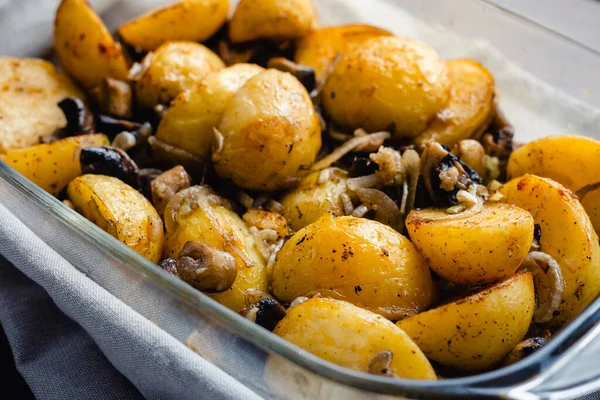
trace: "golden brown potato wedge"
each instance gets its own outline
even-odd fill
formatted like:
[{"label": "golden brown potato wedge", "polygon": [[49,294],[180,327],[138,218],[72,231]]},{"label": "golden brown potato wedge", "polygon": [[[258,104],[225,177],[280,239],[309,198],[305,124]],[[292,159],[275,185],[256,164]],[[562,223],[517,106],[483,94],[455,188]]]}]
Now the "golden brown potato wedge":
[{"label": "golden brown potato wedge", "polygon": [[451,82],[450,96],[447,105],[438,112],[425,131],[414,140],[418,144],[422,144],[428,141],[433,140],[445,145],[452,146],[462,140],[478,136],[489,123],[493,115],[493,103],[495,88],[494,79],[491,73],[482,65],[476,61],[467,59],[448,60],[447,65]]},{"label": "golden brown potato wedge", "polygon": [[135,89],[137,103],[141,108],[150,109],[159,104],[167,105],[180,93],[195,86],[211,73],[222,69],[226,66],[221,59],[208,48],[198,43],[183,41],[169,42],[162,45],[154,52],[147,55],[149,59],[144,61],[148,66],[142,73],[137,82]]},{"label": "golden brown potato wedge", "polygon": [[196,87],[177,96],[161,120],[157,130],[156,137],[163,142],[192,153],[205,159],[209,158],[212,145],[215,135],[214,130],[219,124],[224,110],[235,94],[250,78],[265,70],[259,65],[239,63],[210,74]]},{"label": "golden brown potato wedge", "polygon": [[89,146],[107,146],[111,143],[106,136],[101,134],[70,137],[47,144],[41,144],[28,148],[9,151],[6,155],[2,156],[2,160],[43,189],[55,196],[72,180],[82,174],[79,158],[79,151],[83,148]]},{"label": "golden brown potato wedge", "polygon": [[435,372],[427,359],[407,334],[385,318],[344,301],[314,297],[288,310],[288,314],[276,326],[274,333],[296,345],[332,363],[363,372],[368,372],[372,359],[379,353],[385,351],[391,352],[392,359],[389,365],[389,373],[402,378],[437,380]]},{"label": "golden brown potato wedge", "polygon": [[77,176],[67,187],[67,194],[75,209],[92,222],[146,258],[156,263],[161,259],[164,242],[163,222],[152,205],[140,192],[116,178],[102,175],[88,175]]},{"label": "golden brown potato wedge", "polygon": [[182,0],[170,5],[150,11],[132,20],[125,23],[119,27],[119,34],[128,44],[147,51],[153,50],[165,42],[182,40],[198,42],[202,42],[212,36],[227,20],[229,5],[229,0]]},{"label": "golden brown potato wedge", "polygon": [[600,164],[598,160],[600,156],[600,141],[590,138],[571,135],[560,135],[556,136],[550,136],[530,142],[516,149],[510,156],[507,167],[507,174],[509,178],[515,178],[527,174],[532,174],[553,179],[573,191],[577,191],[585,186],[600,182]]},{"label": "golden brown potato wedge", "polygon": [[39,59],[20,59],[9,57],[0,57],[0,123],[0,155],[11,149],[17,149],[26,147],[39,143],[40,139],[53,136],[58,129],[65,127],[66,121],[63,113],[56,103],[67,97],[71,96],[83,99],[84,95],[66,75],[60,72],[49,62]]},{"label": "golden brown potato wedge", "polygon": [[600,186],[598,186],[585,192],[581,197],[581,202],[597,234],[600,232]]},{"label": "golden brown potato wedge", "polygon": [[470,217],[459,219],[449,219],[445,209],[431,209],[413,210],[407,217],[406,224],[411,240],[424,256],[429,266],[441,277],[455,284],[474,285],[496,282],[513,274],[521,264],[527,255],[533,241],[534,221],[530,213],[520,208],[508,204],[496,203],[488,203],[480,212]]},{"label": "golden brown potato wedge", "polygon": [[468,297],[438,307],[398,322],[398,326],[403,329],[429,358],[443,365],[473,371],[486,369],[496,365],[523,339],[529,328],[535,307],[535,298],[533,280],[530,273],[518,273],[496,285]]},{"label": "golden brown potato wedge", "polygon": [[312,224],[300,230],[286,242],[278,254],[273,270],[272,289],[274,295],[283,302],[292,302],[296,297],[319,293],[324,296],[344,300],[392,319],[400,319],[420,312],[432,302],[435,294],[429,270],[423,258],[409,240],[388,226],[368,219],[351,217],[334,217],[327,213]]},{"label": "golden brown potato wedge", "polygon": [[535,224],[539,225],[541,234],[540,243],[540,251],[552,256],[560,266],[565,284],[562,300],[559,310],[548,324],[558,326],[573,319],[600,294],[600,248],[597,235],[583,207],[574,194],[558,183],[550,179],[528,174],[514,179],[504,185],[501,190],[505,197],[505,201],[529,211],[533,216]]},{"label": "golden brown potato wedge", "polygon": [[114,39],[100,18],[85,0],[63,0],[57,10],[55,19],[54,34],[54,47],[56,55],[61,66],[66,72],[85,88],[90,89],[100,84],[105,78],[126,79],[128,75],[128,63],[123,54],[121,47]]},{"label": "golden brown potato wedge", "polygon": [[318,27],[318,17],[316,7],[312,0],[263,0],[259,1],[251,0],[240,0],[229,23],[229,36],[232,42],[243,42],[258,39],[297,39]]}]

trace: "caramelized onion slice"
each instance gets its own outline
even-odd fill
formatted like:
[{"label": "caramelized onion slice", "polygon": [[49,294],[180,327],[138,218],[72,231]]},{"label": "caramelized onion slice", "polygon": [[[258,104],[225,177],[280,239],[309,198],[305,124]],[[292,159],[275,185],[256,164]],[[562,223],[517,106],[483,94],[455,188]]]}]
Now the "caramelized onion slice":
[{"label": "caramelized onion slice", "polygon": [[556,261],[548,254],[538,251],[532,251],[528,255],[521,266],[533,274],[537,300],[536,309],[532,320],[536,323],[544,323],[549,321],[553,318],[554,314],[559,308],[564,290],[565,284],[560,267]]}]

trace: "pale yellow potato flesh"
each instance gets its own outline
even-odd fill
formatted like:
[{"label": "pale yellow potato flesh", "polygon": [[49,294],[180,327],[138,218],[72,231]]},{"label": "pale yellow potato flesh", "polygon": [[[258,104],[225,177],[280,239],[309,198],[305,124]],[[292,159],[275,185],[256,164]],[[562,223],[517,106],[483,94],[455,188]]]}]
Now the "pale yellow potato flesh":
[{"label": "pale yellow potato flesh", "polygon": [[528,174],[507,182],[501,189],[506,201],[530,212],[541,230],[540,251],[548,254],[554,258],[560,266],[565,283],[562,301],[554,317],[548,324],[552,326],[559,326],[573,319],[600,294],[600,248],[597,235],[583,207],[574,194],[558,183],[550,179]]},{"label": "pale yellow potato flesh", "polygon": [[586,192],[582,197],[580,201],[584,208],[596,232],[596,233],[600,232],[600,187],[598,187]]},{"label": "pale yellow potato flesh", "polygon": [[276,326],[274,333],[315,355],[341,366],[363,372],[367,372],[370,360],[379,352],[389,351],[393,354],[389,370],[400,378],[437,380],[435,372],[424,354],[405,332],[381,316],[355,306],[347,302],[333,299],[314,297],[290,309],[285,317]]},{"label": "pale yellow potato flesh", "polygon": [[67,194],[75,209],[89,220],[146,258],[155,263],[159,262],[162,256],[164,241],[163,222],[152,205],[140,192],[116,178],[102,175],[93,175],[87,174],[76,178],[67,186]]},{"label": "pale yellow potato flesh", "polygon": [[497,365],[525,336],[531,323],[535,306],[535,297],[533,280],[530,273],[518,273],[499,283],[474,295],[438,307],[398,322],[397,326],[404,330],[420,348],[428,358],[446,366],[471,371],[483,370]]}]

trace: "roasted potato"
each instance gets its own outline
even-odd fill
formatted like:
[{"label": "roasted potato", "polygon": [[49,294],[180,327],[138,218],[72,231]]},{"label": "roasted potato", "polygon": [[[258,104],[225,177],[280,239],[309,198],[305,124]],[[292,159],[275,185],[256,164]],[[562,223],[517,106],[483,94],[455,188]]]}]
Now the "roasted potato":
[{"label": "roasted potato", "polygon": [[178,193],[168,204],[165,210],[166,237],[165,256],[176,258],[188,241],[198,241],[206,244],[218,250],[228,252],[235,258],[237,269],[237,276],[233,285],[229,290],[221,293],[209,294],[214,299],[236,312],[245,306],[245,291],[251,288],[267,292],[266,263],[256,247],[255,240],[242,220],[237,214],[225,207],[226,203],[205,186],[193,186]]},{"label": "roasted potato", "polygon": [[297,79],[290,74],[273,69],[269,69],[249,79],[243,87],[239,89],[225,109],[218,130],[222,137],[214,143],[212,157],[217,173],[224,178],[230,178],[241,188],[269,191],[285,189],[295,184],[307,174],[321,146],[321,134],[319,118],[306,90]]},{"label": "roasted potato", "polygon": [[39,143],[40,139],[53,136],[58,129],[64,128],[67,122],[63,113],[56,103],[67,97],[85,98],[83,94],[65,74],[58,72],[52,64],[44,60],[38,59],[20,59],[0,56],[0,122],[0,155],[11,149],[17,149],[26,147]]},{"label": "roasted potato", "polygon": [[318,27],[318,15],[315,5],[312,0],[263,0],[259,1],[253,0],[240,0],[229,23],[229,37],[232,42],[244,42],[259,39],[297,39]]},{"label": "roasted potato", "polygon": [[197,42],[201,42],[212,36],[227,20],[229,5],[229,0],[182,0],[164,7],[152,10],[132,20],[125,23],[119,27],[119,34],[127,43],[143,50],[152,51],[165,42],[183,40]]},{"label": "roasted potato", "polygon": [[472,371],[483,370],[497,365],[523,338],[529,329],[535,307],[535,295],[531,273],[523,272],[514,275],[496,285],[470,296],[438,307],[398,322],[397,326],[404,330],[429,358],[443,365]]},{"label": "roasted potato", "polygon": [[445,145],[452,146],[462,140],[478,136],[489,123],[493,116],[495,87],[493,75],[482,65],[474,60],[466,59],[459,59],[446,62],[451,82],[450,95],[446,106],[438,112],[425,131],[414,140],[418,145],[433,140]]},{"label": "roasted potato", "polygon": [[333,121],[348,129],[361,127],[370,132],[392,129],[397,137],[414,137],[423,132],[429,123],[447,102],[451,83],[446,65],[433,49],[418,41],[406,38],[380,36],[367,41],[344,54],[337,64],[323,87],[322,96],[323,105]]},{"label": "roasted potato", "polygon": [[597,186],[583,194],[582,195],[580,200],[597,234],[600,232],[600,186]]},{"label": "roasted potato", "polygon": [[418,313],[427,307],[434,300],[434,289],[429,270],[423,258],[409,240],[388,226],[368,219],[349,217],[334,217],[328,212],[312,224],[300,230],[286,242],[278,254],[273,269],[272,292],[282,302],[291,302],[297,297],[319,293],[324,296],[347,301],[391,319],[399,319]]},{"label": "roasted potato", "polygon": [[283,196],[281,202],[284,207],[284,214],[293,230],[297,231],[306,226],[314,222],[323,214],[329,212],[336,216],[344,216],[344,209],[341,198],[342,193],[351,196],[347,186],[348,172],[337,168],[330,168],[329,178],[326,182],[319,183],[319,178],[323,171],[317,171],[313,172],[307,176],[300,182],[299,186]]},{"label": "roasted potato", "polygon": [[127,78],[129,67],[120,45],[116,42],[100,18],[85,0],[63,0],[57,10],[54,27],[54,47],[55,53],[62,68],[81,85],[85,88],[90,89],[102,83],[105,78],[112,78],[123,80]]},{"label": "roasted potato", "polygon": [[324,82],[329,68],[336,58],[350,50],[361,45],[369,39],[380,36],[390,36],[393,34],[383,29],[368,25],[358,24],[336,26],[321,28],[310,33],[301,38],[297,43],[294,60],[297,63],[313,68],[318,82]]},{"label": "roasted potato", "polygon": [[407,334],[385,318],[344,301],[314,297],[288,310],[287,315],[277,324],[274,333],[309,352],[338,365],[363,372],[375,373],[371,367],[373,358],[380,352],[387,351],[392,353],[391,362],[388,367],[388,373],[402,378],[419,379],[437,379],[435,372],[427,359]]},{"label": "roasted potato", "polygon": [[164,242],[163,222],[152,205],[140,192],[116,178],[102,175],[93,175],[87,174],[75,178],[67,187],[67,194],[75,209],[89,220],[146,258],[156,263],[161,259]]},{"label": "roasted potato", "polygon": [[82,174],[79,158],[79,152],[82,148],[90,146],[107,146],[111,143],[106,136],[101,134],[94,135],[84,135],[67,138],[46,144],[41,144],[27,148],[9,151],[6,155],[2,156],[2,160],[43,189],[55,196],[72,180]]},{"label": "roasted potato", "polygon": [[526,174],[507,183],[501,188],[501,192],[505,197],[505,201],[529,211],[533,216],[535,224],[539,225],[541,236],[539,240],[540,251],[550,255],[560,266],[565,285],[560,307],[549,324],[558,326],[573,319],[600,294],[600,248],[597,235],[583,207],[574,194],[555,181],[533,175]]},{"label": "roasted potato", "polygon": [[205,46],[194,42],[179,41],[175,42],[168,42],[162,45],[154,52],[147,55],[149,59],[143,62],[149,65],[140,75],[135,87],[137,103],[141,108],[150,109],[159,104],[167,104],[182,92],[193,87],[199,83],[212,72],[223,69],[225,65],[219,57]]},{"label": "roasted potato", "polygon": [[452,219],[443,209],[424,209],[411,211],[406,220],[406,226],[412,241],[424,256],[430,268],[443,278],[455,284],[474,285],[496,282],[513,274],[521,264],[527,255],[533,241],[534,221],[530,213],[515,206],[499,203],[487,203],[479,213],[465,218]]},{"label": "roasted potato", "polygon": [[532,174],[553,179],[572,191],[577,191],[585,186],[600,182],[600,165],[597,161],[600,157],[600,141],[590,138],[571,135],[560,135],[556,136],[550,136],[524,144],[516,149],[510,156],[507,167],[507,174],[509,179],[519,177],[525,174]]},{"label": "roasted potato", "polygon": [[209,159],[212,144],[215,136],[214,129],[218,126],[225,108],[235,94],[250,78],[265,70],[257,65],[240,63],[210,74],[203,80],[201,84],[188,91],[182,93],[177,96],[161,120],[157,130],[156,137],[163,142],[192,153],[205,159]]}]

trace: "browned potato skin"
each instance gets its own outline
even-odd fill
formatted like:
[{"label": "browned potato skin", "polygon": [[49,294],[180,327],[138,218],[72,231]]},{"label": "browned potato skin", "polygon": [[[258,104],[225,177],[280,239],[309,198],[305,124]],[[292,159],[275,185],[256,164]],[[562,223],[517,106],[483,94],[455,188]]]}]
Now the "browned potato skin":
[{"label": "browned potato skin", "polygon": [[82,148],[90,146],[107,146],[111,143],[106,136],[101,134],[84,135],[67,138],[46,144],[40,144],[32,147],[10,151],[0,158],[27,178],[54,196],[58,195],[63,188],[72,180],[82,174],[79,158],[79,152]]},{"label": "browned potato skin", "polygon": [[535,307],[535,298],[533,280],[530,273],[519,273],[489,288],[470,296],[438,307],[398,322],[397,325],[404,330],[429,358],[443,365],[470,371],[479,371],[495,366],[521,341],[529,329]]},{"label": "browned potato skin", "polygon": [[306,90],[298,80],[290,74],[273,69],[269,69],[249,79],[246,83],[234,96],[225,109],[218,130],[223,136],[222,143],[214,143],[212,157],[217,173],[222,177],[231,179],[241,188],[268,191],[282,190],[298,183],[301,178],[307,174],[321,146],[321,133],[319,119],[312,102]]},{"label": "browned potato skin", "polygon": [[494,79],[491,73],[482,65],[476,61],[468,59],[458,59],[446,62],[451,82],[450,96],[446,107],[439,111],[428,127],[426,131],[415,139],[416,144],[422,144],[428,141],[433,140],[445,145],[452,146],[462,140],[478,136],[491,120],[493,116],[493,105],[495,89]]},{"label": "browned potato skin", "polygon": [[318,17],[316,8],[312,0],[240,0],[229,23],[229,36],[232,42],[244,42],[259,39],[297,39],[318,27]]},{"label": "browned potato skin", "polygon": [[287,315],[276,326],[274,333],[294,344],[330,362],[362,372],[367,372],[370,360],[380,351],[391,351],[393,356],[389,371],[401,378],[436,380],[436,374],[429,362],[414,342],[400,329],[391,322],[378,315],[343,301],[325,298],[314,297],[288,310]]},{"label": "browned potato skin", "polygon": [[227,19],[229,7],[229,0],[183,0],[148,12],[132,20],[127,22],[119,27],[119,33],[126,42],[134,46],[147,51],[153,50],[165,42],[183,40],[201,42],[212,36],[223,24]]},{"label": "browned potato skin", "polygon": [[114,39],[100,18],[85,0],[63,0],[57,10],[54,27],[54,47],[55,53],[62,68],[71,76],[84,87],[88,89],[95,87],[108,77],[123,80],[127,78],[129,69],[127,60],[124,56],[120,45]]},{"label": "browned potato skin", "polygon": [[337,57],[354,48],[361,45],[369,39],[379,36],[393,36],[389,31],[369,25],[357,24],[327,27],[318,29],[302,37],[297,43],[294,58],[294,62],[313,68],[318,82],[324,82],[327,71],[331,64]]},{"label": "browned potato skin", "polygon": [[271,286],[273,294],[282,302],[292,302],[296,297],[318,293],[324,296],[346,301],[392,319],[399,319],[418,313],[427,307],[433,300],[435,293],[429,270],[423,258],[409,240],[388,226],[368,219],[351,217],[334,217],[330,214],[324,214],[319,220],[299,231],[286,242],[276,257]]},{"label": "browned potato skin", "polygon": [[581,202],[597,234],[600,232],[600,187],[597,187],[585,193],[581,198]]},{"label": "browned potato skin", "polygon": [[151,57],[149,67],[143,72],[138,81],[135,88],[137,103],[141,108],[150,109],[159,104],[168,104],[182,92],[195,86],[211,73],[222,69],[226,66],[221,59],[213,52],[203,45],[194,42],[180,41],[164,43],[153,53],[146,57]]},{"label": "browned potato skin", "polygon": [[333,121],[348,129],[363,128],[370,132],[389,130],[393,125],[396,137],[414,137],[423,132],[437,113],[447,103],[450,87],[450,80],[446,64],[430,47],[418,41],[406,38],[381,36],[371,39],[343,55],[325,84],[322,93],[323,104]]},{"label": "browned potato skin", "polygon": [[63,113],[56,104],[64,98],[71,96],[83,99],[84,95],[71,80],[68,76],[58,71],[50,62],[39,59],[21,59],[0,56],[0,111],[0,155],[12,149],[24,148],[39,143],[40,139],[53,136],[57,130],[66,126],[66,120]]}]

